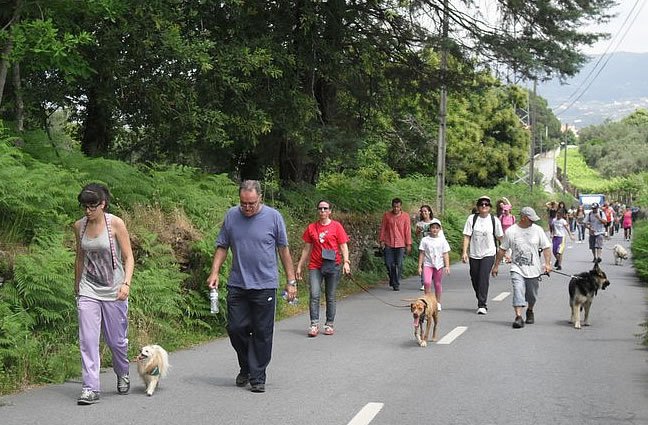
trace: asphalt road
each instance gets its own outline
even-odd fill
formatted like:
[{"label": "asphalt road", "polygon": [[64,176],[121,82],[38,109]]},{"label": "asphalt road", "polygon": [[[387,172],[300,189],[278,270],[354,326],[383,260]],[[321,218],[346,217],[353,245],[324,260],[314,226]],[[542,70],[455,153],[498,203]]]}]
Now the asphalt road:
[{"label": "asphalt road", "polygon": [[[372,291],[375,296],[363,293],[339,301],[335,336],[305,337],[309,318],[304,314],[277,323],[274,356],[268,371],[267,392],[259,395],[233,385],[237,369],[234,353],[226,338],[171,354],[172,371],[153,397],[147,397],[133,367],[131,395],[118,396],[112,370],[102,374],[102,402],[91,406],[76,406],[80,382],[52,385],[0,398],[0,425],[53,424],[249,424],[293,424],[378,425],[416,423],[463,424],[521,424],[582,425],[648,424],[648,350],[640,344],[638,336],[646,319],[646,290],[634,276],[631,265],[613,266],[611,246],[615,243],[627,244],[616,237],[606,244],[603,267],[612,285],[596,297],[591,311],[592,326],[577,331],[568,324],[569,312],[567,288],[568,277],[555,274],[542,281],[535,323],[522,329],[511,329],[512,315],[508,266],[500,267],[500,276],[491,280],[488,316],[475,315],[476,304],[465,264],[453,264],[451,275],[445,278],[440,328],[441,338],[466,329],[448,344],[431,344],[422,349],[413,341],[410,310],[390,307],[377,299],[396,304],[406,304],[401,299],[420,295],[417,277],[405,280],[399,293],[380,285]],[[591,269],[591,256],[585,244],[569,244],[563,272],[575,273]]]}]

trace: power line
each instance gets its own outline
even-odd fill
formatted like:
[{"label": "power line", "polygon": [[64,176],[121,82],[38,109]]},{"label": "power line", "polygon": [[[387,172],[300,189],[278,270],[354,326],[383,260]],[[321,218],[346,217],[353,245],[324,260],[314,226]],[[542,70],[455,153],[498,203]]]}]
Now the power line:
[{"label": "power line", "polygon": [[[573,97],[577,95],[582,86],[586,83],[589,78],[597,69],[599,65],[606,56],[612,47],[612,45],[616,42],[618,43],[616,39],[620,36],[621,32],[616,32],[608,44],[604,52],[599,56],[597,61],[586,76],[563,104],[563,105],[570,101]],[[631,9],[625,18],[619,29],[623,29],[626,25],[630,17],[635,9],[639,3],[639,0],[635,0],[635,2]]]},{"label": "power line", "polygon": [[[571,102],[561,111],[556,113],[556,117],[563,114],[573,106],[589,89],[593,83],[607,65],[609,61],[613,56],[615,52],[611,52],[608,56],[608,52],[611,48],[615,38],[623,31],[621,38],[616,42],[615,49],[621,44],[634,24],[640,14],[646,3],[646,0],[643,0],[641,5],[628,26],[625,26],[638,5],[640,0],[636,0],[621,26],[620,32],[617,32],[609,44],[605,51],[599,58],[597,62],[587,75],[566,101],[556,108],[556,110],[561,109],[567,102]],[[588,79],[595,71],[596,73],[592,79],[587,84],[583,90],[579,92]],[[602,65],[597,69],[604,57],[605,59]],[[571,101],[570,100],[576,95],[578,96]]]}]

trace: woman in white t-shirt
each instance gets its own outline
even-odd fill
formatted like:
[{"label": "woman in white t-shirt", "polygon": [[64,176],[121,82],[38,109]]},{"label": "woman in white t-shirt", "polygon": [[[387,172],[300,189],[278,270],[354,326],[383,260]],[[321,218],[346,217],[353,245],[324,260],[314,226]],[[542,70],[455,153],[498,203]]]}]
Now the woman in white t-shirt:
[{"label": "woman in white t-shirt", "polygon": [[496,256],[496,241],[501,240],[504,234],[500,220],[491,215],[491,199],[487,196],[481,196],[476,203],[478,212],[468,216],[463,231],[463,240],[462,261],[469,264],[471,281],[477,300],[478,305],[477,314],[483,315],[487,314],[487,302],[490,273]]},{"label": "woman in white t-shirt", "polygon": [[572,241],[575,239],[567,221],[564,217],[564,211],[558,210],[556,214],[556,218],[554,218],[551,224],[552,246],[553,253],[556,259],[554,266],[556,270],[562,270],[561,266],[565,247],[565,239],[568,234]]}]

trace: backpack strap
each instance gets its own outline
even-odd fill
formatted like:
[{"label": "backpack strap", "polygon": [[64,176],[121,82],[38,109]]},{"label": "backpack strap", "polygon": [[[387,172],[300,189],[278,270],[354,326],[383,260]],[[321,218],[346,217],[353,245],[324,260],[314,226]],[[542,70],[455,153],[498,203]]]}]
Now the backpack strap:
[{"label": "backpack strap", "polygon": [[[113,270],[117,268],[116,257],[116,253],[114,240],[112,232],[111,221],[111,215],[104,212],[104,218],[106,223],[106,227],[108,232],[109,243],[111,252],[111,258],[112,262]],[[82,229],[80,234],[80,238],[82,240],[87,228],[88,222],[87,217],[82,217]]]}]

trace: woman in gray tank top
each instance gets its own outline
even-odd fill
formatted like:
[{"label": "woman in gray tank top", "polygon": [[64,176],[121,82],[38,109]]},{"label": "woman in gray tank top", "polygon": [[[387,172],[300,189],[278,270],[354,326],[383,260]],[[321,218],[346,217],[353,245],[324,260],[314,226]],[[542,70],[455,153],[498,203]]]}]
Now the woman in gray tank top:
[{"label": "woman in gray tank top", "polygon": [[86,215],[74,224],[76,240],[75,291],[77,295],[80,346],[82,365],[82,391],[77,401],[80,405],[94,404],[99,401],[101,391],[100,387],[99,370],[100,366],[99,341],[103,330],[104,339],[112,352],[113,368],[117,376],[117,393],[126,395],[130,389],[127,334],[128,322],[128,298],[134,266],[134,261],[128,232],[122,219],[107,212],[110,196],[108,189],[102,185],[93,183],[85,186],[78,196],[79,203]]}]

